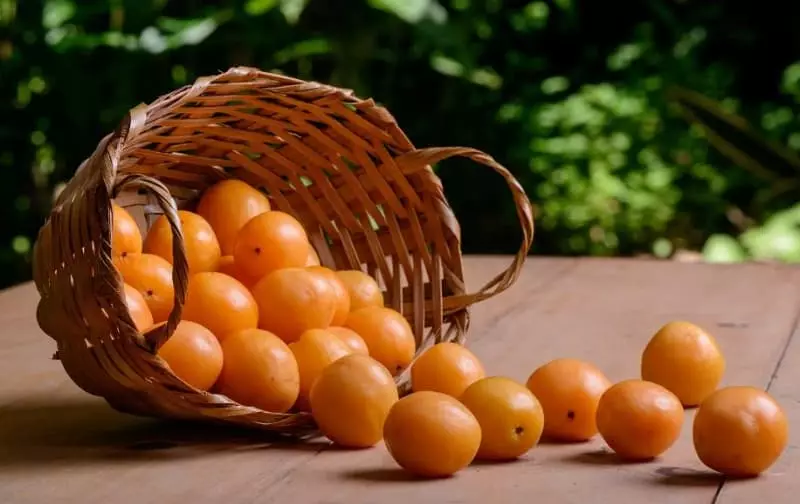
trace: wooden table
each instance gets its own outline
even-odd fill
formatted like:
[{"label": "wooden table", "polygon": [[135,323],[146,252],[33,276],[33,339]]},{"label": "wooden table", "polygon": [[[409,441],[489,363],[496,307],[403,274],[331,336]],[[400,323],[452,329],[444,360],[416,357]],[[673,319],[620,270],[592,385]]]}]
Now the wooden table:
[{"label": "wooden table", "polygon": [[[800,307],[800,270],[786,266],[762,265],[725,266],[632,260],[544,259],[531,259],[514,289],[475,308],[469,343],[491,372],[524,380],[536,366],[558,356],[571,356],[593,360],[614,380],[638,376],[639,355],[648,338],[665,321],[684,318],[704,326],[717,336],[729,362],[725,384],[751,384],[768,389],[781,402],[791,419],[794,436],[780,461],[765,475],[755,480],[726,482],[703,469],[691,447],[691,410],[680,441],[660,459],[646,464],[620,464],[603,449],[602,441],[567,446],[541,444],[520,461],[501,465],[476,464],[450,480],[414,481],[398,470],[382,447],[352,452],[332,450],[324,442],[305,445],[272,444],[244,433],[136,418],[112,411],[104,402],[81,392],[68,380],[59,363],[50,359],[55,344],[38,329],[33,316],[38,295],[30,284],[0,292],[0,504],[114,503],[232,503],[523,503],[713,503],[734,504],[798,502],[800,491],[800,453],[796,438],[800,425],[800,340],[797,323]],[[504,266],[506,258],[468,258],[468,282],[474,287]]]}]

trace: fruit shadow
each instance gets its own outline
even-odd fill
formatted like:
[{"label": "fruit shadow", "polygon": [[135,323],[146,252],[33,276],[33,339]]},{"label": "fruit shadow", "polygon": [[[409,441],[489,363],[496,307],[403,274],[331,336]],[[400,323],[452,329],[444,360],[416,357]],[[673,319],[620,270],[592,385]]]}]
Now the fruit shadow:
[{"label": "fruit shadow", "polygon": [[719,487],[726,479],[721,475],[712,471],[678,467],[666,466],[657,468],[654,472],[654,477],[653,481],[655,484],[667,486],[700,487]]},{"label": "fruit shadow", "polygon": [[606,466],[641,465],[651,463],[654,460],[633,461],[620,458],[618,455],[611,451],[602,448],[600,449],[571,454],[561,459],[568,463],[574,463],[587,465]]},{"label": "fruit shadow", "polygon": [[438,478],[424,478],[413,474],[400,468],[379,468],[373,468],[361,469],[343,472],[340,476],[347,480],[359,481],[363,482],[400,483],[412,482],[417,484],[428,481],[428,482],[449,479],[456,476],[449,476]]},{"label": "fruit shadow", "polygon": [[148,463],[205,456],[213,453],[262,449],[316,452],[329,449],[331,445],[328,441],[317,438],[300,442],[268,432],[217,424],[144,418],[117,412],[101,400],[89,397],[51,403],[18,401],[0,409],[0,470],[23,470],[28,468],[85,464],[129,463],[140,460]]}]

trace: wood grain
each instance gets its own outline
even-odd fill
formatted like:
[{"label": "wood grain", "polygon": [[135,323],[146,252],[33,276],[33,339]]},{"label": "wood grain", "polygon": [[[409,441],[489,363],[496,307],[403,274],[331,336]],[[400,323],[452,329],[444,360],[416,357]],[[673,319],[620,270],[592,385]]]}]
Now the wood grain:
[{"label": "wood grain", "polygon": [[[691,450],[691,411],[687,412],[683,435],[677,444],[659,460],[648,464],[619,464],[600,441],[568,446],[544,443],[516,463],[499,465],[476,464],[454,478],[438,481],[414,481],[398,470],[382,447],[356,452],[337,451],[322,441],[301,445],[287,444],[259,433],[137,418],[117,413],[70,383],[59,363],[49,359],[55,344],[34,326],[36,294],[29,284],[0,293],[0,500],[3,504],[108,502],[113,503],[217,503],[223,500],[239,503],[380,503],[435,502],[461,503],[510,502],[577,503],[608,502],[611,492],[619,503],[750,503],[762,498],[776,504],[796,502],[800,458],[794,443],[767,476],[754,480],[722,484],[721,479],[703,468]],[[535,367],[557,356],[571,356],[593,360],[614,380],[637,376],[639,354],[650,335],[665,321],[685,318],[704,326],[717,336],[729,362],[725,384],[751,384],[769,388],[789,412],[794,430],[800,426],[800,338],[791,339],[800,307],[800,273],[793,268],[767,265],[718,266],[626,260],[550,259],[531,259],[514,289],[475,308],[468,341],[490,372],[524,380]],[[465,263],[468,284],[477,286],[494,275],[509,258],[470,258]]]}]

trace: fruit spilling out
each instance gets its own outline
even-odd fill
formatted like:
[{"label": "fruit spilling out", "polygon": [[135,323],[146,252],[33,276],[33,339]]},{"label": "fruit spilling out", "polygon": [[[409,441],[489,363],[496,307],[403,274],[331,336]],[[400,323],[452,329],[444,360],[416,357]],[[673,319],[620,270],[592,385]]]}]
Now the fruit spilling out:
[{"label": "fruit spilling out", "polygon": [[[195,389],[223,394],[238,403],[276,413],[310,411],[312,386],[331,364],[354,353],[383,369],[381,387],[369,387],[368,379],[350,378],[345,387],[362,387],[365,395],[351,406],[361,411],[348,411],[347,422],[373,422],[372,435],[349,442],[347,436],[337,436],[345,444],[355,446],[380,442],[384,416],[398,396],[393,377],[409,366],[417,348],[412,329],[402,314],[384,306],[383,294],[377,281],[362,271],[334,271],[319,264],[319,259],[302,224],[291,215],[272,208],[265,194],[239,180],[226,180],[213,185],[201,195],[194,210],[182,209],[178,212],[189,276],[181,320],[175,332],[156,352],[176,377]],[[112,260],[123,282],[124,300],[135,329],[143,333],[166,321],[173,309],[175,292],[173,281],[173,230],[165,215],[157,218],[144,236],[132,214],[114,202],[112,206]],[[318,398],[316,417],[343,421],[340,413],[347,403]],[[377,389],[383,395],[390,389],[382,408],[370,409]],[[334,427],[326,427],[335,438]]]},{"label": "fruit spilling out", "polygon": [[[241,180],[225,180],[203,192],[194,210],[178,211],[189,272],[187,291],[180,324],[156,353],[177,378],[197,390],[222,394],[241,404],[276,413],[307,412],[313,417],[321,433],[339,446],[352,449],[372,447],[382,442],[399,467],[419,477],[436,478],[451,476],[479,460],[500,462],[524,457],[543,437],[555,442],[580,443],[599,437],[619,459],[634,462],[661,458],[677,441],[685,422],[686,408],[697,407],[692,423],[694,448],[700,461],[710,469],[731,477],[755,476],[772,467],[788,444],[788,420],[780,405],[765,391],[750,387],[720,387],[726,366],[722,350],[712,335],[690,322],[672,321],[660,328],[642,348],[639,377],[613,382],[596,365],[576,358],[559,358],[539,364],[524,381],[489,374],[478,356],[461,344],[441,341],[418,353],[420,343],[404,315],[384,305],[383,291],[375,278],[360,270],[335,271],[320,264],[320,258],[302,224],[289,214],[273,209],[267,197]],[[134,328],[143,333],[165,322],[174,308],[173,237],[168,219],[159,216],[144,237],[135,220],[123,207],[112,204],[112,258],[123,282],[124,299]],[[402,374],[409,379],[411,392],[400,399],[395,378]]]}]

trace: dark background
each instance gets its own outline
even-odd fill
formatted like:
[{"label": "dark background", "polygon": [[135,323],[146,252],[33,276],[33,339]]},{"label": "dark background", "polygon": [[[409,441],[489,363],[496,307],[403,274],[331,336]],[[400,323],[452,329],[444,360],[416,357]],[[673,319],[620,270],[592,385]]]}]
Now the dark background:
[{"label": "dark background", "polygon": [[[538,207],[535,253],[566,255],[650,255],[669,258],[684,250],[709,260],[800,259],[800,211],[793,208],[798,193],[769,191],[775,185],[713,149],[701,131],[680,117],[666,93],[674,84],[699,92],[749,120],[763,135],[793,150],[800,149],[800,29],[800,5],[796,2],[747,2],[686,0],[586,1],[416,0],[47,0],[0,0],[0,286],[29,279],[32,242],[48,211],[55,191],[132,106],[233,65],[249,65],[350,88],[387,106],[416,146],[469,145],[490,153],[514,172]],[[512,202],[500,178],[476,165],[449,161],[438,167],[449,199],[461,221],[465,252],[497,253],[514,251],[519,239]]]}]

